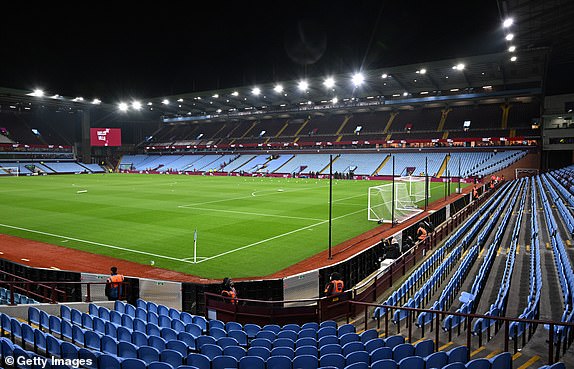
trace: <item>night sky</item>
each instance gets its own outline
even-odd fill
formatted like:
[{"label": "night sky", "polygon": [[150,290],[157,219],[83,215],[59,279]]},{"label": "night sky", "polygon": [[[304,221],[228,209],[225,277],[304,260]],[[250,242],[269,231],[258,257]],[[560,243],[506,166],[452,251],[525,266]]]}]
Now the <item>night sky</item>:
[{"label": "night sky", "polygon": [[505,47],[496,0],[422,2],[418,1],[308,1],[255,1],[159,2],[147,3],[111,2],[73,3],[66,5],[60,2],[22,7],[12,2],[3,5],[3,18],[0,24],[0,86],[21,89],[42,88],[51,93],[89,98],[114,99],[130,96],[143,98],[296,79],[382,68],[392,66],[503,51]]}]

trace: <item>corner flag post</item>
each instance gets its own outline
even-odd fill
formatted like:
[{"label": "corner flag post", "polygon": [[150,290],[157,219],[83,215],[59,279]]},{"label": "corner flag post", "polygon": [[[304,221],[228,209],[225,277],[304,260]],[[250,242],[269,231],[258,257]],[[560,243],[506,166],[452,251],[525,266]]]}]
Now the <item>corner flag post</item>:
[{"label": "corner flag post", "polygon": [[194,265],[196,262],[196,257],[197,241],[197,229],[195,229],[194,234]]}]

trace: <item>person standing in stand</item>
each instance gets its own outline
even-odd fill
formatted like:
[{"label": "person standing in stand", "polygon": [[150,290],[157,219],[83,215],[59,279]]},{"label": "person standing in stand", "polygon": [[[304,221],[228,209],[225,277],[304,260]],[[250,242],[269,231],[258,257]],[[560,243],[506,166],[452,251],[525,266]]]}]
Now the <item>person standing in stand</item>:
[{"label": "person standing in stand", "polygon": [[105,293],[109,301],[113,301],[116,300],[121,299],[122,295],[123,289],[124,276],[117,273],[117,267],[113,266],[111,268],[111,275],[107,278],[106,285],[106,289]]}]

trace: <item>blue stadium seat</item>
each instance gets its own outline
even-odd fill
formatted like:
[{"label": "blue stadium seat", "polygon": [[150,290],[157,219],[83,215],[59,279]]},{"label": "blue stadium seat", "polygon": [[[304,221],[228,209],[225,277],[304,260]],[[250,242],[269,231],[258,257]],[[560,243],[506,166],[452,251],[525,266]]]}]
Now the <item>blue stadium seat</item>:
[{"label": "blue stadium seat", "polygon": [[89,369],[98,369],[99,367],[98,357],[102,354],[101,353],[95,352],[86,348],[80,348],[78,351],[78,358],[83,360],[85,364],[85,366]]},{"label": "blue stadium seat", "polygon": [[337,336],[337,329],[336,327],[328,326],[323,326],[325,327],[321,327],[317,332],[317,338],[320,339],[325,336],[333,336],[331,335]]},{"label": "blue stadium seat", "polygon": [[211,363],[210,359],[206,356],[202,354],[198,353],[189,353],[186,359],[186,365],[194,367],[198,369],[211,369]]},{"label": "blue stadium seat", "polygon": [[390,347],[391,349],[400,344],[403,344],[404,342],[404,337],[400,335],[393,335],[395,336],[390,336],[387,338],[385,340],[386,347]]},{"label": "blue stadium seat", "polygon": [[[318,346],[318,342],[316,338],[312,337],[300,337],[302,338],[298,338],[295,342],[295,347],[308,346],[313,346],[317,347]],[[332,341],[335,341],[335,338],[332,338]],[[337,342],[331,342],[338,344],[338,339]]]},{"label": "blue stadium seat", "polygon": [[288,347],[294,349],[295,347],[295,342],[292,340],[288,338],[276,338],[272,343],[274,348],[275,347]]},{"label": "blue stadium seat", "polygon": [[132,332],[132,343],[139,347],[148,345],[148,336],[144,333],[139,331],[136,331]]},{"label": "blue stadium seat", "polygon": [[101,349],[102,353],[110,354],[111,355],[118,356],[118,343],[113,337],[107,336],[105,336],[105,335],[101,337]]},{"label": "blue stadium seat", "polygon": [[226,356],[222,355],[220,356],[216,356],[216,357],[212,359],[212,369],[234,369],[238,367],[238,360],[231,356]]},{"label": "blue stadium seat", "polygon": [[370,362],[370,355],[365,351],[355,351],[345,355],[346,363],[348,365],[360,362],[363,362],[369,364]]},{"label": "blue stadium seat", "polygon": [[366,342],[360,341],[364,343],[365,350],[370,353],[371,353],[375,350],[382,347],[385,347],[385,343],[384,339],[380,338],[376,338],[370,339],[370,340]]},{"label": "blue stadium seat", "polygon": [[120,359],[116,356],[105,354],[101,354],[98,358],[98,367],[100,368],[113,369],[121,369],[121,363]]},{"label": "blue stadium seat", "polygon": [[183,361],[185,356],[183,355],[179,352],[175,350],[170,349],[166,349],[160,352],[160,361],[170,364],[173,368],[177,368],[178,366],[183,364]]},{"label": "blue stadium seat", "polygon": [[123,341],[119,341],[117,347],[118,352],[117,356],[121,357],[122,358],[138,358],[138,347],[132,343],[130,342]]},{"label": "blue stadium seat", "polygon": [[292,363],[293,369],[317,369],[319,364],[319,362],[317,357],[312,355],[306,355],[302,354],[304,355],[298,355],[293,359]]},{"label": "blue stadium seat", "polygon": [[123,359],[121,363],[121,369],[147,369],[147,363],[144,361],[140,359],[134,358],[126,358],[128,359]]},{"label": "blue stadium seat", "polygon": [[425,362],[423,358],[418,356],[410,356],[412,357],[408,357],[404,358],[398,362],[398,365],[399,369],[425,369]]},{"label": "blue stadium seat", "polygon": [[404,343],[398,345],[393,348],[393,359],[398,362],[407,357],[415,355],[415,350],[414,346],[409,343]]},{"label": "blue stadium seat", "polygon": [[447,351],[447,352],[449,360],[448,363],[453,363],[457,362],[466,363],[468,360],[468,348],[465,346],[459,346]]},{"label": "blue stadium seat", "polygon": [[344,334],[341,336],[339,336],[339,343],[343,346],[348,343],[351,342],[361,342],[361,344],[363,344],[360,337],[357,333],[351,332],[353,333],[348,333]]},{"label": "blue stadium seat", "polygon": [[414,345],[415,351],[415,355],[422,357],[426,357],[434,352],[434,341],[430,339],[429,339],[418,342]]},{"label": "blue stadium seat", "polygon": [[321,347],[327,344],[331,344],[335,343],[339,344],[339,340],[337,336],[335,335],[327,335],[320,337],[318,340],[318,346]]},{"label": "blue stadium seat", "polygon": [[491,365],[491,369],[500,369],[511,368],[512,366],[512,355],[508,352],[503,352],[489,359],[489,361]]},{"label": "blue stadium seat", "polygon": [[313,329],[316,331],[318,331],[319,327],[319,324],[315,322],[308,322],[301,325],[301,330],[306,329]]},{"label": "blue stadium seat", "polygon": [[142,346],[137,349],[138,358],[141,359],[148,364],[155,361],[159,361],[160,357],[160,352],[157,348],[149,346]]},{"label": "blue stadium seat", "polygon": [[340,344],[328,344],[321,347],[320,354],[322,356],[328,354],[332,354],[336,353],[337,354],[341,354],[342,352],[342,348]]},{"label": "blue stadium seat", "polygon": [[317,357],[319,356],[319,352],[317,348],[314,346],[300,346],[302,347],[297,347],[295,351],[295,356],[305,355],[309,355]]},{"label": "blue stadium seat", "polygon": [[223,349],[228,346],[237,346],[239,345],[238,341],[234,338],[230,337],[222,337],[218,339],[217,338],[216,344],[222,348]]},{"label": "blue stadium seat", "polygon": [[209,329],[208,331],[210,336],[215,337],[213,338],[217,339],[228,336],[227,335],[227,333],[224,328],[214,327],[209,327]]},{"label": "blue stadium seat", "polygon": [[204,354],[206,356],[211,360],[215,357],[218,356],[223,355],[223,349],[219,346],[215,344],[205,344],[200,347],[200,353]]},{"label": "blue stadium seat", "polygon": [[344,324],[339,327],[338,326],[337,335],[340,337],[348,333],[355,333],[355,326],[352,324]]},{"label": "blue stadium seat", "polygon": [[346,364],[346,360],[344,356],[341,354],[336,353],[332,353],[330,354],[322,354],[320,358],[320,365],[321,367],[328,366],[332,366],[337,368],[342,369],[344,368]]},{"label": "blue stadium seat", "polygon": [[270,349],[266,347],[262,346],[251,346],[247,351],[247,355],[245,356],[256,356],[262,358],[263,360],[267,360],[270,356]]},{"label": "blue stadium seat", "polygon": [[63,341],[60,346],[61,356],[61,358],[66,359],[72,359],[70,360],[78,359],[78,352],[80,348],[77,346],[71,343],[72,342]]},{"label": "blue stadium seat", "polygon": [[255,338],[257,334],[261,329],[261,328],[259,325],[251,323],[248,323],[243,326],[244,333],[245,332],[246,333],[249,339],[251,339]]},{"label": "blue stadium seat", "polygon": [[201,335],[197,337],[196,338],[196,348],[199,349],[205,344],[216,344],[216,340],[217,341],[214,337],[207,335]]},{"label": "blue stadium seat", "polygon": [[194,323],[190,323],[192,324],[188,324],[185,326],[185,330],[188,334],[189,333],[195,337],[196,338],[202,335],[204,333],[203,332],[202,328],[198,325]]},{"label": "blue stadium seat", "polygon": [[293,331],[297,333],[301,330],[301,326],[299,324],[293,323],[288,323],[290,324],[285,324],[282,328],[283,331],[287,331],[288,330]]},{"label": "blue stadium seat", "polygon": [[223,349],[223,355],[227,356],[231,356],[235,357],[238,362],[242,357],[246,356],[246,352],[245,348],[238,346],[230,346]]},{"label": "blue stadium seat", "polygon": [[195,350],[196,348],[196,339],[191,333],[185,332],[179,332],[177,338],[180,341],[184,342],[190,350]]},{"label": "blue stadium seat", "polygon": [[342,354],[345,356],[353,352],[361,351],[365,351],[366,353],[363,343],[359,341],[354,341],[348,343],[343,346],[342,347]]},{"label": "blue stadium seat", "polygon": [[283,329],[278,333],[276,337],[279,339],[280,338],[285,338],[295,341],[298,339],[298,334],[296,331],[292,330],[287,330]]},{"label": "blue stadium seat", "polygon": [[38,308],[31,306],[29,307],[28,308],[28,323],[31,324],[40,325],[40,311]]},{"label": "blue stadium seat", "polygon": [[85,344],[83,345],[87,348],[97,351],[101,351],[101,337],[96,333],[94,331],[86,330],[84,334]]},{"label": "blue stadium seat", "polygon": [[165,339],[162,338],[158,336],[148,336],[148,345],[154,347],[160,351],[160,352],[165,349],[166,343]]},{"label": "blue stadium seat", "polygon": [[379,337],[378,333],[376,329],[370,329],[363,331],[360,335],[361,342],[362,342],[365,344],[370,341]]},{"label": "blue stadium seat", "polygon": [[241,369],[265,369],[266,365],[265,360],[259,357],[255,356],[246,356],[240,359],[238,368]]},{"label": "blue stadium seat", "polygon": [[394,360],[390,359],[383,359],[372,362],[371,367],[371,369],[397,369],[397,364]]},{"label": "blue stadium seat", "polygon": [[431,354],[426,357],[425,359],[426,365],[425,363],[426,368],[441,368],[447,365],[448,363],[449,358],[447,353],[442,351],[438,351]]},{"label": "blue stadium seat", "polygon": [[490,362],[488,359],[482,358],[478,358],[470,361],[465,364],[467,365],[465,365],[467,369],[490,369]]},{"label": "blue stadium seat", "polygon": [[295,352],[293,348],[284,346],[282,347],[275,347],[271,350],[270,355],[270,357],[277,356],[284,356],[288,357],[292,360],[295,356]]},{"label": "blue stadium seat", "polygon": [[280,355],[274,355],[269,358],[266,362],[266,369],[292,369],[292,358]]},{"label": "blue stadium seat", "polygon": [[185,331],[186,327],[185,323],[179,319],[172,319],[172,324],[171,328],[178,332],[182,332]]},{"label": "blue stadium seat", "polygon": [[255,347],[260,346],[264,347],[270,350],[271,350],[273,346],[272,341],[266,338],[254,338],[250,343],[251,347]]},{"label": "blue stadium seat", "polygon": [[312,338],[316,340],[317,338],[317,329],[311,328],[302,328],[298,333],[298,339],[305,338]]},{"label": "blue stadium seat", "polygon": [[167,341],[172,340],[176,340],[178,335],[178,332],[171,328],[167,327],[163,327],[161,328],[160,329],[160,336],[166,340]]},{"label": "blue stadium seat", "polygon": [[245,347],[248,345],[248,338],[247,333],[241,330],[232,330],[227,332],[228,336],[228,337],[232,338],[236,340],[238,345]]},{"label": "blue stadium seat", "polygon": [[228,333],[231,331],[236,330],[243,331],[243,325],[240,323],[232,321],[225,323],[225,329]]}]

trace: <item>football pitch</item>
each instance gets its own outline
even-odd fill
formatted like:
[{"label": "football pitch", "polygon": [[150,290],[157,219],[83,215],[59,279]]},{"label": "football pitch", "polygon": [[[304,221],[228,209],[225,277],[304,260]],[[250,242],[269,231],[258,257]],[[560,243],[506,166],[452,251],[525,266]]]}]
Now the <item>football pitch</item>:
[{"label": "football pitch", "polygon": [[[12,235],[104,255],[209,278],[266,276],[328,249],[329,203],[329,180],[315,179],[125,174],[94,174],[90,175],[63,175],[32,177],[12,177],[0,178],[0,186],[3,197],[0,203],[0,233]],[[376,227],[378,223],[367,220],[368,188],[385,183],[381,181],[333,180],[332,205],[332,246]],[[431,202],[444,197],[444,183],[431,183]],[[457,184],[451,184],[452,193],[456,190]],[[197,250],[194,259],[194,242]]]}]

